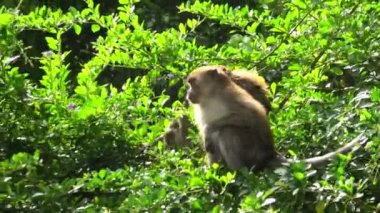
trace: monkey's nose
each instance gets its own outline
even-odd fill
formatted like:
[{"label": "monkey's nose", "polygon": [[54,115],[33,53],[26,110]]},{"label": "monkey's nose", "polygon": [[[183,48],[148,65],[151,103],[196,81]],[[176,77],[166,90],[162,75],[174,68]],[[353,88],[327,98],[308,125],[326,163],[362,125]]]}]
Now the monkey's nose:
[{"label": "monkey's nose", "polygon": [[198,103],[198,101],[195,95],[191,93],[188,93],[187,96],[187,100],[194,104]]}]

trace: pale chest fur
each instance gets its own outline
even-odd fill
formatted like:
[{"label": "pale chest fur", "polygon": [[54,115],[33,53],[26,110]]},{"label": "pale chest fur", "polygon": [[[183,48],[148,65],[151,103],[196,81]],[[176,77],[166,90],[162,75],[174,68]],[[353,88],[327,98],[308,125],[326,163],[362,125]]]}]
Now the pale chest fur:
[{"label": "pale chest fur", "polygon": [[194,105],[194,118],[200,132],[203,132],[205,126],[228,115],[229,111],[226,106],[226,105],[217,100],[214,99],[209,101],[205,104],[201,105],[197,105],[199,104]]}]

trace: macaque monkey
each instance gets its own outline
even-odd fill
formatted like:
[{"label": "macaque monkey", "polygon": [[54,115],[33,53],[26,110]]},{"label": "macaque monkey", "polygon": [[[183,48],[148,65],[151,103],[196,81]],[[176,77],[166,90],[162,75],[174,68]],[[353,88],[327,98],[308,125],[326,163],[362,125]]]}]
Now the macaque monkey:
[{"label": "macaque monkey", "polygon": [[264,78],[252,72],[246,71],[247,70],[228,71],[225,67],[224,70],[233,82],[235,83],[246,91],[255,99],[263,105],[266,110],[268,114],[271,109],[271,105],[270,101],[267,96],[268,96],[268,86],[265,81]]},{"label": "macaque monkey", "polygon": [[176,119],[172,120],[168,128],[163,136],[164,142],[168,145],[166,146],[172,147],[181,146],[181,147],[185,146],[189,146],[191,143],[189,139],[187,138],[188,132],[188,130],[190,126],[190,122],[188,118],[184,116],[178,119]]},{"label": "macaque monkey", "polygon": [[[187,98],[194,108],[194,117],[204,143],[208,156],[209,164],[216,162],[225,164],[230,169],[235,170],[245,168],[260,171],[264,169],[281,165],[285,163],[289,163],[294,162],[283,157],[275,150],[272,133],[269,124],[265,107],[257,100],[253,98],[250,94],[235,83],[229,76],[224,66],[205,66],[196,69],[189,74],[187,78],[188,89]],[[328,161],[339,153],[345,153],[351,150],[363,137],[359,136],[350,143],[335,151],[322,156],[306,159],[302,161],[315,167],[328,163]]]},{"label": "macaque monkey", "polygon": [[[268,93],[268,87],[264,79],[260,76],[254,73],[245,70],[229,71],[227,69],[223,69],[232,81],[245,90],[255,99],[261,103],[265,108],[268,114],[271,109],[271,105],[270,101],[267,97]],[[176,145],[183,146],[187,146],[191,144],[187,138],[188,132],[188,128],[190,127],[190,123],[187,117],[185,116],[177,120],[173,120],[163,136],[164,141],[170,148]],[[211,147],[206,148],[206,150]]]}]

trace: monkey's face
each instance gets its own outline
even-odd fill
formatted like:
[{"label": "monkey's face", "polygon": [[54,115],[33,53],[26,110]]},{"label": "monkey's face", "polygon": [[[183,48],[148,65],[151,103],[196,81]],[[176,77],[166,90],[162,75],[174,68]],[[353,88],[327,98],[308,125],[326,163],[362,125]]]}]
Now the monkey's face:
[{"label": "monkey's face", "polygon": [[173,146],[177,144],[178,138],[180,134],[179,129],[179,124],[177,120],[174,120],[170,125],[166,131],[164,135],[164,139],[165,143],[169,146]]},{"label": "monkey's face", "polygon": [[197,69],[190,73],[187,79],[188,90],[187,91],[187,98],[191,103],[195,104],[199,104],[205,101],[212,96],[217,88],[220,84],[220,81],[224,78],[228,78],[226,75],[225,68],[221,66],[204,66],[206,67],[201,67]]},{"label": "monkey's face", "polygon": [[201,90],[198,84],[200,84],[199,83],[196,77],[192,77],[194,78],[188,78],[187,83],[188,86],[187,95],[186,97],[189,102],[195,104],[199,103],[199,96],[201,96]]}]

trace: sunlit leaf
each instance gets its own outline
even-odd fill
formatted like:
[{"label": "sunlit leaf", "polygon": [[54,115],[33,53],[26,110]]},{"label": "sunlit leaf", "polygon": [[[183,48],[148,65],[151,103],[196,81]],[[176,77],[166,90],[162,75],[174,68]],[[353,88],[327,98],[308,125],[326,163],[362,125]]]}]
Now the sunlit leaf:
[{"label": "sunlit leaf", "polygon": [[180,33],[185,34],[186,34],[186,28],[184,24],[182,23],[179,24],[179,29]]},{"label": "sunlit leaf", "polygon": [[12,16],[11,14],[7,14],[3,13],[5,14],[0,14],[0,26],[5,26],[9,24],[10,24],[10,23],[12,20]]},{"label": "sunlit leaf", "polygon": [[305,179],[305,175],[303,173],[299,172],[296,172],[292,175],[299,181],[303,181]]},{"label": "sunlit leaf", "polygon": [[80,25],[76,24],[73,25],[75,33],[78,35],[80,35],[82,29]]},{"label": "sunlit leaf", "polygon": [[108,170],[102,169],[101,169],[98,174],[100,175],[98,176],[102,179],[104,179],[106,177],[107,171]]},{"label": "sunlit leaf", "polygon": [[92,24],[91,27],[91,31],[94,33],[99,31],[100,30],[100,26],[97,24]]},{"label": "sunlit leaf", "polygon": [[58,42],[55,38],[51,37],[45,37],[46,40],[48,45],[51,50],[58,50]]}]

